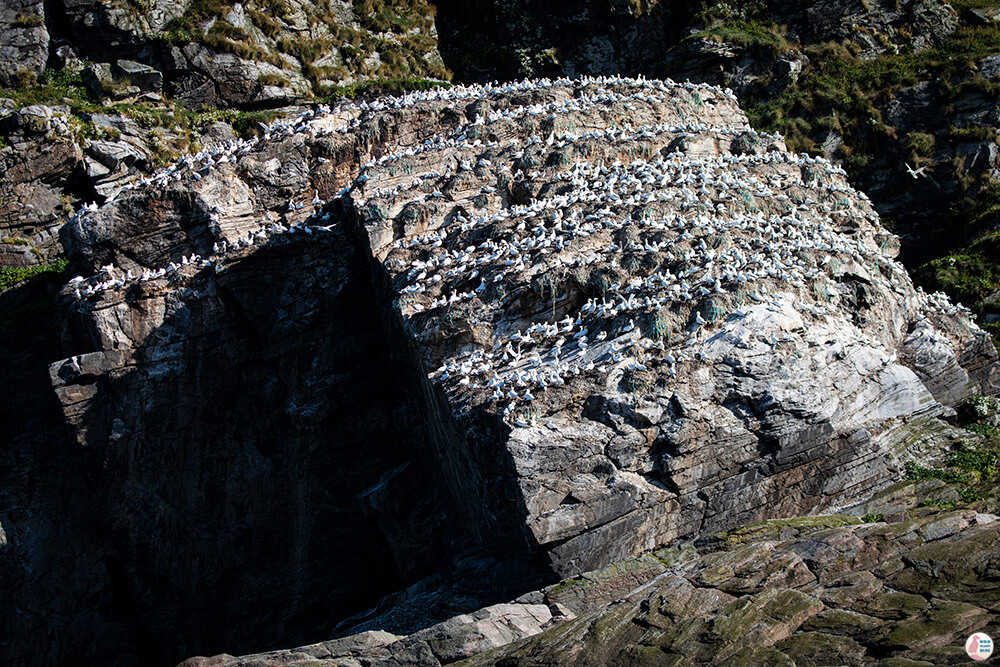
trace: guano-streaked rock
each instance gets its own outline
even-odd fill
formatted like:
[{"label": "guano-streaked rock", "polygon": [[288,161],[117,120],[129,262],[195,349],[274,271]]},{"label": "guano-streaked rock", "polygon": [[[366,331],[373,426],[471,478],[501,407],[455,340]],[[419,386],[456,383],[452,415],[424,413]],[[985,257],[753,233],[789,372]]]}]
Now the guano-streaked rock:
[{"label": "guano-streaked rock", "polygon": [[[243,557],[267,579],[276,606],[307,604],[299,574],[321,572],[362,606],[357,557],[323,549],[324,523],[310,523],[315,502],[371,542],[400,587],[416,580],[454,544],[470,544],[498,559],[525,562],[561,578],[592,570],[672,542],[771,517],[823,511],[857,502],[895,480],[900,464],[956,436],[942,417],[972,392],[995,393],[995,353],[988,337],[942,297],[918,292],[892,256],[899,245],[834,164],[787,153],[780,137],[753,132],[731,94],[717,88],[646,80],[588,79],[441,90],[301,115],[270,127],[262,139],[234,142],[184,159],[67,225],[63,240],[81,277],[65,287],[67,359],[51,365],[53,383],[80,444],[94,452],[106,482],[98,504],[132,580],[148,587],[153,580],[144,551],[162,549],[153,560],[184,558],[187,537],[218,533],[210,559],[181,579],[155,578],[157,594],[187,596]],[[269,553],[240,554],[228,511],[251,518],[238,526],[252,533],[277,519],[255,503],[276,493],[293,508],[288,534]],[[175,468],[163,478],[166,459],[212,460],[207,442],[230,463],[193,478]],[[349,414],[367,390],[384,397],[384,411],[357,422]],[[802,617],[768,641],[781,642],[822,607],[802,599]],[[281,490],[303,470],[321,470],[291,497]],[[217,482],[247,474],[260,481],[252,493]],[[144,609],[163,628],[174,610]],[[293,567],[288,579],[268,578],[276,563]],[[352,357],[342,337],[369,345]],[[327,613],[339,621],[350,609],[335,604]]]}]

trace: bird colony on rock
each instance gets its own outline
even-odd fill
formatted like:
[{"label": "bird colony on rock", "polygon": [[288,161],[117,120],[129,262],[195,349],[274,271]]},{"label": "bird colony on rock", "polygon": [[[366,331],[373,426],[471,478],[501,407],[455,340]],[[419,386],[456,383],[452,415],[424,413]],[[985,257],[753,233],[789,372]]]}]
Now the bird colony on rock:
[{"label": "bird colony on rock", "polygon": [[[459,437],[439,450],[445,476],[474,476],[484,481],[465,509],[483,541],[517,534],[501,548],[545,552],[561,575],[589,569],[670,540],[776,514],[829,509],[886,483],[912,445],[948,433],[937,419],[970,392],[992,390],[992,377],[969,359],[996,353],[963,308],[913,288],[903,267],[891,259],[899,244],[880,225],[868,199],[848,185],[843,170],[822,158],[788,154],[781,137],[752,131],[731,92],[708,86],[639,79],[581,78],[460,87],[319,109],[267,126],[263,136],[184,158],[118,196],[124,200],[147,188],[192,187],[239,172],[240,161],[295,134],[356,142],[372,157],[339,196],[350,196],[371,247],[393,284],[404,328],[414,339],[429,377],[445,396]],[[217,269],[274,237],[314,238],[338,224],[315,186],[279,206],[257,211],[232,227],[209,221],[213,250],[156,267],[106,265],[97,276],[73,279],[71,290],[84,301],[129,284]],[[422,115],[442,130],[432,136],[379,138],[385,127]],[[84,238],[93,211],[89,206],[70,223]],[[310,163],[317,172],[334,166],[321,154]],[[497,526],[520,513],[524,526]]]}]

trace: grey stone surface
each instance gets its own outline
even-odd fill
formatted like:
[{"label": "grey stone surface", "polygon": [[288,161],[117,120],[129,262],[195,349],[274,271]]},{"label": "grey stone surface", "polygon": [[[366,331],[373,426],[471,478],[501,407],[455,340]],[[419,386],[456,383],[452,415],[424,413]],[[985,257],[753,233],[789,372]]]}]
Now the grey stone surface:
[{"label": "grey stone surface", "polygon": [[45,4],[43,0],[6,0],[0,8],[0,85],[11,87],[17,85],[18,74],[23,72],[32,75],[39,75],[43,71],[48,57],[49,41],[49,32],[45,24]]},{"label": "grey stone surface", "polygon": [[114,72],[120,80],[126,80],[144,92],[158,92],[163,90],[163,74],[148,65],[130,60],[117,60],[114,66]]}]

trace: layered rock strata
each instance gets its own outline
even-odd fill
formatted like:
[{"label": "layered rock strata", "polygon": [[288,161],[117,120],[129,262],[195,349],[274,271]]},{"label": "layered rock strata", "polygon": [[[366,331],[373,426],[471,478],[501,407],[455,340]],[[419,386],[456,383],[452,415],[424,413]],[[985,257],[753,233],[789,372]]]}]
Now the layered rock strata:
[{"label": "layered rock strata", "polygon": [[[107,558],[119,572],[118,594],[130,599],[136,623],[150,633],[139,661],[148,665],[237,644],[260,646],[324,629],[334,620],[362,611],[376,599],[434,571],[446,552],[445,504],[436,483],[428,439],[432,424],[423,416],[432,411],[415,360],[389,313],[389,301],[371,279],[371,257],[343,225],[306,243],[288,235],[229,255],[225,267],[185,262],[165,277],[136,282],[83,302],[70,313],[65,344],[74,356],[52,366],[52,378],[77,442],[84,449],[95,489],[90,499]],[[162,217],[140,219],[163,228],[169,215],[191,222],[192,209],[170,210],[167,198],[151,198]],[[191,205],[180,196],[173,205]]]},{"label": "layered rock strata", "polygon": [[481,539],[502,548],[547,552],[556,571],[566,576],[676,539],[778,514],[790,514],[844,505],[881,485],[914,444],[947,432],[936,419],[973,391],[993,391],[993,369],[972,359],[995,359],[988,338],[949,304],[914,290],[903,268],[891,260],[897,241],[881,228],[867,200],[849,187],[841,170],[824,160],[787,154],[780,138],[751,131],[732,97],[712,87],[641,82],[527,86],[514,99],[489,98],[465,108],[466,121],[438,140],[382,157],[365,168],[352,193],[376,253],[395,283],[402,317],[464,432],[443,454],[454,486],[477,495],[468,519]]},{"label": "layered rock strata", "polygon": [[270,127],[265,136],[192,155],[67,224],[63,241],[79,275],[65,287],[65,359],[50,366],[53,384],[80,445],[92,456],[96,516],[141,624],[200,653],[199,642],[246,641],[246,636],[209,635],[205,617],[252,634],[344,617],[393,587],[417,580],[460,543],[567,577],[681,539],[776,515],[801,514],[849,504],[892,480],[900,463],[952,437],[942,417],[971,392],[994,393],[996,351],[960,308],[916,290],[892,256],[897,243],[833,164],[787,153],[780,137],[753,132],[731,94],[716,88],[646,80],[585,79],[441,90],[303,114]]},{"label": "layered rock strata", "polygon": [[[458,616],[408,637],[372,632],[265,654],[188,659],[182,667],[217,667],[289,665],[391,666],[490,665],[691,665],[698,664],[841,665],[967,664],[964,642],[972,632],[998,633],[998,583],[993,546],[1000,537],[998,516],[969,509],[946,511],[909,507],[908,516],[867,524],[852,516],[832,515],[772,521],[704,539],[677,549],[665,549],[614,564],[523,596],[517,601]],[[937,479],[895,491],[926,498],[947,496]]]}]

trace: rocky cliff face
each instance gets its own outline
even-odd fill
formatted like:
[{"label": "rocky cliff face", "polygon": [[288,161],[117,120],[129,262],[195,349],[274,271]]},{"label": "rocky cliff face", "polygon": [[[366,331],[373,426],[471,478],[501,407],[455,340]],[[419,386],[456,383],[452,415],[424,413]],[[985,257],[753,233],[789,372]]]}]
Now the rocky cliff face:
[{"label": "rocky cliff face", "polygon": [[916,506],[917,502],[943,500],[955,491],[937,480],[894,486],[873,503],[895,514],[869,523],[844,514],[770,521],[624,561],[522,596],[516,601],[461,615],[409,636],[369,632],[297,648],[235,658],[229,655],[188,659],[183,667],[216,667],[329,664],[342,666],[539,665],[694,665],[698,664],[777,665],[858,665],[967,664],[964,642],[972,632],[997,633],[997,586],[994,545],[1000,526],[997,515],[972,509],[944,510]]},{"label": "rocky cliff face", "polygon": [[233,130],[247,136],[259,130],[259,123],[281,115],[267,111],[347,92],[349,87],[391,80],[395,86],[428,85],[426,78],[450,78],[438,51],[433,8],[421,0],[390,4],[376,0],[210,2],[59,0],[7,3],[0,10],[0,165],[6,177],[0,181],[0,268],[47,264],[63,253],[56,237],[58,228],[80,203],[101,202],[116,195],[124,184],[135,181],[184,152],[218,145],[236,137]]},{"label": "rocky cliff face", "polygon": [[432,7],[419,0],[390,5],[377,1],[310,0],[233,2],[64,0],[47,3],[21,0],[4,8],[0,21],[5,46],[0,51],[0,86],[22,84],[53,66],[78,68],[86,64],[88,82],[102,98],[117,99],[166,94],[193,109],[208,106],[277,106],[335,85],[378,78],[447,74],[437,50]]},{"label": "rocky cliff face", "polygon": [[897,243],[832,163],[788,154],[780,137],[752,132],[731,94],[712,87],[613,79],[533,82],[422,93],[299,116],[269,128],[265,136],[189,156],[99,208],[83,211],[65,228],[63,240],[78,276],[64,288],[64,359],[50,366],[53,385],[89,467],[91,513],[115,590],[154,654],[207,653],[227,642],[270,642],[344,617],[430,572],[459,547],[519,565],[521,591],[536,574],[571,576],[666,544],[750,521],[844,506],[891,482],[903,460],[926,456],[954,436],[942,419],[966,395],[995,392],[995,352],[989,338],[943,297],[919,293],[891,257]]}]

